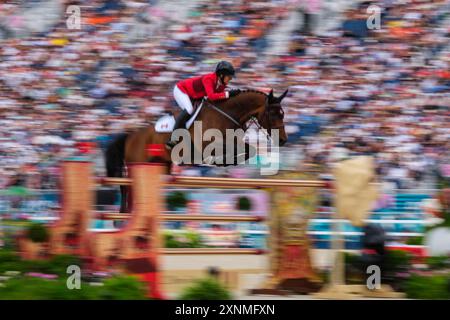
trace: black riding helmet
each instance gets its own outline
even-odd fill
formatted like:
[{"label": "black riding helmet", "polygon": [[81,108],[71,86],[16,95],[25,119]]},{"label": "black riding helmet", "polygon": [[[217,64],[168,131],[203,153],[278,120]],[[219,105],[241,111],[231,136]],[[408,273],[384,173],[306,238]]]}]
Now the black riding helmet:
[{"label": "black riding helmet", "polygon": [[234,77],[235,75],[235,70],[233,66],[230,62],[225,61],[221,61],[217,64],[216,68],[215,73],[219,76],[229,75]]}]

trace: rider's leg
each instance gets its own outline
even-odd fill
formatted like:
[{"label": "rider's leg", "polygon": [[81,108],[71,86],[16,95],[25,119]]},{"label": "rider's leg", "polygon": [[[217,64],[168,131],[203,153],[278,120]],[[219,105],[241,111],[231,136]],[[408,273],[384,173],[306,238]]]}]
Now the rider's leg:
[{"label": "rider's leg", "polygon": [[193,107],[190,97],[179,89],[175,84],[175,86],[173,90],[173,95],[178,105],[181,109],[185,110],[190,114],[192,114],[194,108]]},{"label": "rider's leg", "polygon": [[[184,93],[175,85],[173,92],[174,97],[177,103],[182,110],[182,112],[177,116],[175,124],[173,130],[174,131],[177,129],[184,128],[186,121],[189,119],[190,115],[193,111],[193,107],[190,99],[188,95]],[[166,144],[168,147],[173,148],[178,141],[171,140],[170,137]]]}]

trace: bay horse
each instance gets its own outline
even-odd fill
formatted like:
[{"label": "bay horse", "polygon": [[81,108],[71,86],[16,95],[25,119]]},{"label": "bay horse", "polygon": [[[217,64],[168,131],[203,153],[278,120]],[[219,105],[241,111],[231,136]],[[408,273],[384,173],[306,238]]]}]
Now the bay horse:
[{"label": "bay horse", "polygon": [[[275,97],[272,90],[267,94],[258,90],[246,89],[235,96],[226,100],[213,103],[207,100],[194,121],[201,121],[202,127],[202,133],[209,129],[218,129],[225,137],[227,129],[241,129],[245,131],[247,122],[251,119],[256,119],[260,127],[265,128],[270,136],[273,129],[279,129],[279,145],[281,146],[287,142],[287,136],[284,126],[284,113],[280,103],[287,94],[288,89],[280,97]],[[149,161],[147,145],[164,145],[172,133],[161,133],[155,131],[154,124],[130,133],[124,133],[110,143],[105,152],[106,171],[108,177],[123,177],[125,165],[135,162],[145,162]],[[121,186],[121,205],[120,212],[128,212],[128,199],[129,187]],[[255,154],[254,148],[246,143],[239,141],[235,144],[244,143],[245,157],[236,160],[233,165],[239,164]],[[170,166],[172,162],[170,151],[164,150],[160,161],[166,164],[167,173],[170,173]],[[194,124],[188,128],[193,143],[195,137]],[[209,142],[203,142],[202,150]]]}]

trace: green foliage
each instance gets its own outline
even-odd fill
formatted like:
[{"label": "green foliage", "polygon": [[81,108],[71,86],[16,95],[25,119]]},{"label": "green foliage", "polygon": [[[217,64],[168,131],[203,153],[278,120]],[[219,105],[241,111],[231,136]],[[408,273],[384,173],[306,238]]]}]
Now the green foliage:
[{"label": "green foliage", "polygon": [[319,270],[318,272],[317,270],[317,275],[319,278],[322,284],[325,284],[329,283],[330,279],[330,272],[327,270]]},{"label": "green foliage", "polygon": [[168,231],[164,233],[165,245],[166,248],[198,248],[204,246],[202,245],[201,236],[197,232],[187,231],[183,233],[177,234],[172,233]]},{"label": "green foliage", "polygon": [[344,258],[345,264],[351,265],[355,265],[357,264],[360,257],[359,255],[353,253],[345,252],[344,254]]},{"label": "green foliage", "polygon": [[445,219],[440,226],[450,228],[450,214],[447,214],[445,218]]},{"label": "green foliage", "polygon": [[407,238],[406,244],[409,245],[422,245],[424,240],[424,237],[422,236],[418,236],[416,237],[412,237],[408,239]]},{"label": "green foliage", "polygon": [[438,225],[435,225],[434,228],[443,227],[450,227],[450,189],[449,185],[450,179],[446,178],[446,184],[442,185],[441,184],[441,189],[437,196],[437,198],[439,201],[441,208],[441,216],[444,221]]},{"label": "green foliage", "polygon": [[449,286],[450,276],[425,276],[413,275],[407,280],[405,293],[406,292],[408,298],[415,299],[450,299],[450,284]]},{"label": "green foliage", "polygon": [[67,255],[56,255],[48,260],[30,261],[23,261],[28,264],[27,269],[28,272],[38,272],[50,274],[55,274],[61,276],[67,276],[67,267],[71,265],[76,265],[81,266],[81,261],[78,257]]},{"label": "green foliage", "polygon": [[450,180],[449,178],[444,176],[440,174],[439,174],[437,178],[437,189],[441,189],[450,188]]},{"label": "green foliage", "polygon": [[185,192],[179,191],[172,191],[174,192],[170,192],[166,199],[166,203],[168,208],[171,210],[175,210],[179,208],[185,208],[187,204],[188,199],[187,198]]},{"label": "green foliage", "polygon": [[386,255],[385,262],[385,270],[393,272],[402,271],[410,268],[411,264],[412,257],[410,253],[400,250],[388,250]]},{"label": "green foliage", "polygon": [[232,299],[231,293],[217,280],[211,277],[206,278],[197,280],[190,286],[184,289],[183,293],[181,294],[180,299],[185,300],[228,300]]},{"label": "green foliage", "polygon": [[[7,271],[18,271],[22,273],[22,276],[17,276],[3,282],[0,288],[0,299],[40,300],[42,299],[59,300],[78,299],[76,300],[95,299],[106,299],[110,300],[131,299],[135,300],[140,299],[145,299],[146,291],[146,285],[138,279],[134,277],[125,275],[108,278],[104,281],[103,286],[93,286],[86,282],[82,282],[80,290],[76,289],[71,290],[67,288],[66,280],[68,276],[67,272],[67,267],[71,265],[76,265],[81,266],[81,261],[79,257],[68,255],[58,255],[54,256],[48,260],[40,260],[36,261],[26,260],[21,260],[17,254],[8,250],[0,250],[0,275]],[[57,275],[59,277],[52,280],[29,276],[24,274],[31,272]]]},{"label": "green foliage", "polygon": [[192,248],[197,248],[202,247],[202,243],[201,236],[199,233],[195,232],[188,232],[186,235],[189,241],[189,247]]},{"label": "green foliage", "polygon": [[146,296],[145,284],[137,279],[136,277],[122,275],[124,276],[117,276],[106,280],[103,287],[101,287],[98,298],[105,300],[141,300],[146,299],[145,294]]},{"label": "green foliage", "polygon": [[3,249],[8,250],[16,250],[17,248],[17,243],[14,238],[13,236],[5,235],[5,236],[3,239]]},{"label": "green foliage", "polygon": [[20,262],[20,258],[15,252],[8,250],[3,250],[0,250],[0,273],[2,273],[6,271],[22,271],[23,267],[23,264],[21,260]]},{"label": "green foliage", "polygon": [[26,270],[25,266],[26,264],[24,262],[20,261],[6,261],[1,263],[0,264],[0,273],[3,273],[7,271],[15,271],[24,272],[24,270]]},{"label": "green foliage", "polygon": [[238,198],[237,205],[237,209],[239,210],[243,210],[248,211],[252,209],[252,205],[251,201],[248,197],[244,196],[242,196]]},{"label": "green foliage", "polygon": [[387,250],[384,263],[382,269],[382,281],[383,283],[391,285],[394,290],[404,292],[407,284],[406,282],[410,276],[412,261],[412,257],[411,253],[400,250]]},{"label": "green foliage", "polygon": [[10,262],[15,262],[20,261],[20,257],[14,252],[10,250],[0,250],[0,264]]},{"label": "green foliage", "polygon": [[164,237],[165,248],[178,248],[180,247],[180,243],[176,240],[175,239],[175,235],[170,233],[166,233],[165,232]]},{"label": "green foliage", "polygon": [[[3,245],[0,250],[4,250],[17,251],[17,238],[16,240],[17,233],[24,229],[23,228],[23,227],[10,226],[3,220],[4,221],[0,221],[0,227],[1,229],[3,226],[3,231],[2,238],[0,241],[3,240]],[[28,225],[30,224],[27,220]]]},{"label": "green foliage", "polygon": [[54,255],[50,260],[50,264],[51,264],[56,268],[63,270],[66,272],[67,267],[71,265],[76,265],[80,266],[82,262],[81,263],[81,259],[77,256],[67,255]]},{"label": "green foliage", "polygon": [[138,299],[145,299],[145,295],[144,284],[134,277],[128,276],[117,276],[106,280],[103,286],[93,286],[83,281],[80,289],[68,289],[65,278],[50,280],[33,277],[24,276],[11,279],[5,282],[3,287],[0,287],[0,299],[15,300],[95,300],[108,299],[112,300],[129,299],[137,300]]},{"label": "green foliage", "polygon": [[4,282],[4,287],[0,287],[0,295],[1,299],[14,300],[60,300],[83,299],[93,299],[98,295],[94,292],[99,288],[87,286],[85,283],[80,290],[70,290],[67,288],[66,281],[62,279],[54,280],[50,280],[33,277],[26,277],[17,277]]},{"label": "green foliage", "polygon": [[49,233],[46,227],[43,225],[39,223],[33,223],[28,227],[27,232],[27,236],[30,240],[34,242],[39,243],[47,242],[49,238]]},{"label": "green foliage", "polygon": [[28,221],[30,220],[20,220],[4,219],[1,224],[4,226],[11,227],[20,227],[24,228],[30,226],[33,222]]},{"label": "green foliage", "polygon": [[446,256],[434,256],[432,257],[427,257],[426,260],[426,264],[428,264],[431,269],[443,269],[449,266],[450,264],[450,257]]},{"label": "green foliage", "polygon": [[443,217],[444,221],[438,225],[434,226],[436,228],[441,227],[445,227],[450,228],[450,213],[448,212],[443,212]]},{"label": "green foliage", "polygon": [[347,283],[352,284],[357,284],[361,283],[363,275],[362,272],[362,266],[360,261],[361,257],[360,255],[346,252],[344,254],[345,275]]},{"label": "green foliage", "polygon": [[443,227],[448,228],[450,228],[450,213],[443,213],[443,215],[442,217],[443,221],[438,224],[432,225],[427,225],[425,228],[425,233],[427,233],[432,230],[435,229]]},{"label": "green foliage", "polygon": [[68,266],[72,265],[76,265],[81,266],[81,261],[78,257],[67,255],[57,255],[47,260],[39,260],[35,261],[31,260],[21,260],[19,256],[11,251],[0,250],[0,273],[7,271],[19,271],[23,273],[30,272],[37,272],[49,274],[55,274],[61,276],[65,276],[67,275],[66,271]]}]

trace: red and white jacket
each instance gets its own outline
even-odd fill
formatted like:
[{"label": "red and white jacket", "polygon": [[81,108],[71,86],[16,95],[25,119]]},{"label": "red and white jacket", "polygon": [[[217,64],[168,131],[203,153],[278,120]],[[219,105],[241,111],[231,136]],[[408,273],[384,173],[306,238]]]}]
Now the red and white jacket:
[{"label": "red and white jacket", "polygon": [[210,101],[225,99],[229,97],[229,93],[225,91],[226,87],[225,85],[219,83],[219,79],[215,73],[210,73],[205,75],[189,78],[181,81],[177,83],[177,87],[183,92],[189,96],[193,100],[200,99],[206,96]]}]

